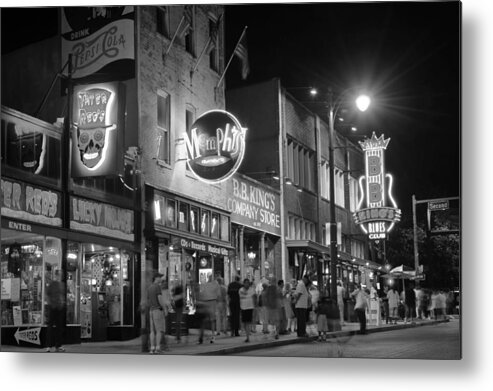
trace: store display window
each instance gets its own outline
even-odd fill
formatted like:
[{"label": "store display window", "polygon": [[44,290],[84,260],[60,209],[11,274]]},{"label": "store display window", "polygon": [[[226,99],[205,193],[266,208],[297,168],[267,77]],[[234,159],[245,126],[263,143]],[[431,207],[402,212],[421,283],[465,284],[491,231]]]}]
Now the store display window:
[{"label": "store display window", "polygon": [[45,288],[57,273],[61,275],[61,239],[11,230],[1,229],[1,265],[0,269],[1,279],[1,322],[3,326],[28,326],[41,325],[45,323]]},{"label": "store display window", "polygon": [[181,202],[179,203],[178,226],[179,229],[184,231],[188,231],[189,210],[189,206],[187,203]]},{"label": "store display window", "polygon": [[211,229],[210,227],[211,233],[211,237],[217,239],[219,239],[219,233],[220,229],[219,216],[217,213],[211,213]]}]

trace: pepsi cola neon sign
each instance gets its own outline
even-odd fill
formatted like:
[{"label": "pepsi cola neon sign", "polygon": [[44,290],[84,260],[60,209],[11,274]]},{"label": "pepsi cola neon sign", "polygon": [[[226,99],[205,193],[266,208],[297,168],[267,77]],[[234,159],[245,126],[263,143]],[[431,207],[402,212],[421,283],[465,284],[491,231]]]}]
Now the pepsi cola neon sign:
[{"label": "pepsi cola neon sign", "polygon": [[242,127],[238,120],[231,114],[222,110],[213,110],[205,113],[196,120],[184,137],[187,151],[187,164],[196,177],[205,182],[210,183],[218,183],[226,180],[232,176],[238,169],[243,159],[245,150],[245,135],[247,129]]},{"label": "pepsi cola neon sign", "polygon": [[383,134],[377,138],[374,132],[371,138],[359,143],[362,149],[365,153],[365,175],[359,178],[359,183],[361,195],[356,211],[353,215],[356,224],[359,224],[364,233],[368,235],[369,239],[374,240],[385,239],[394,226],[396,222],[400,221],[401,212],[392,196],[393,176],[385,172],[384,159],[384,153],[390,141],[390,138],[385,140]]}]

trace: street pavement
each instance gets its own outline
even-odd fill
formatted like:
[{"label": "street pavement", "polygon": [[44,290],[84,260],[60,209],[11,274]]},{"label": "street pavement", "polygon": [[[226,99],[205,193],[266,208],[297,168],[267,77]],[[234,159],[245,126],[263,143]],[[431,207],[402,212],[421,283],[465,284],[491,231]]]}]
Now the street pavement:
[{"label": "street pavement", "polygon": [[369,335],[360,335],[332,338],[326,342],[313,342],[259,349],[254,351],[237,353],[238,356],[272,357],[300,357],[323,358],[361,358],[384,359],[455,360],[461,359],[461,332],[459,319],[452,319],[448,322],[440,323],[432,326],[395,330],[388,332],[373,333]]},{"label": "street pavement", "polygon": [[[281,335],[279,339],[274,339],[273,333],[267,334],[262,333],[262,326],[258,325],[255,333],[251,334],[250,342],[244,342],[245,337],[242,332],[239,337],[232,337],[224,334],[216,336],[214,343],[210,343],[210,331],[206,330],[203,344],[198,344],[198,338],[199,330],[190,328],[188,336],[182,336],[182,343],[177,343],[174,337],[167,336],[169,351],[165,351],[162,355],[227,355],[293,344],[308,343],[315,340],[318,336],[315,326],[307,326],[308,338],[298,338],[294,332],[287,335]],[[20,352],[50,354],[65,354],[69,353],[86,354],[150,354],[142,351],[142,342],[140,337],[131,340],[125,341],[86,342],[78,344],[65,345],[66,353],[47,353],[37,345],[32,347],[1,345],[1,352]],[[378,326],[373,324],[367,325],[367,333],[373,333],[412,328],[436,324],[450,321],[446,319],[437,321],[431,320],[418,320],[413,323],[398,322],[397,325],[384,323]],[[345,323],[341,331],[328,333],[328,338],[338,338],[356,335],[359,328],[359,323]]]}]

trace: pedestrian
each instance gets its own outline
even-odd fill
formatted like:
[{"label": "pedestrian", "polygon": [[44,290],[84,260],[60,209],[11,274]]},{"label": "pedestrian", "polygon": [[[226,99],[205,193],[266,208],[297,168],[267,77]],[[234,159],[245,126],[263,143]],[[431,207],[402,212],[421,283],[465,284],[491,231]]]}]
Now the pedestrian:
[{"label": "pedestrian", "polygon": [[47,341],[46,352],[56,351],[57,352],[66,352],[62,345],[65,322],[65,288],[63,283],[61,280],[61,272],[57,270],[52,280],[46,288],[47,308],[48,313],[47,332]]},{"label": "pedestrian", "polygon": [[437,305],[439,309],[440,317],[440,319],[445,319],[446,317],[446,295],[444,291],[442,290],[440,290],[438,296]]},{"label": "pedestrian", "polygon": [[220,289],[218,283],[212,279],[212,273],[209,273],[207,277],[207,282],[200,284],[199,289],[198,310],[200,307],[200,328],[198,344],[202,344],[204,337],[204,330],[207,321],[210,325],[211,331],[211,336],[210,343],[214,343],[215,339],[216,329],[215,325],[217,301],[220,294]]},{"label": "pedestrian", "polygon": [[344,299],[346,292],[345,288],[343,286],[341,281],[337,281],[337,302],[339,313],[339,317],[341,326],[345,325],[344,324]]},{"label": "pedestrian", "polygon": [[395,289],[394,287],[390,287],[390,288],[387,293],[388,304],[389,308],[389,319],[391,323],[396,324],[399,317],[398,313],[398,309],[400,300],[399,295]]},{"label": "pedestrian", "polygon": [[288,334],[287,327],[287,320],[285,307],[284,292],[284,280],[279,280],[277,284],[280,297],[280,304],[281,306],[279,311],[280,313],[279,318],[280,316],[280,334],[283,335]]},{"label": "pedestrian", "polygon": [[379,296],[380,298],[381,307],[382,311],[382,319],[385,319],[386,324],[390,323],[389,322],[389,303],[387,293],[388,295],[389,287],[385,285]]},{"label": "pedestrian", "polygon": [[439,311],[437,307],[438,293],[436,290],[433,290],[431,294],[430,307],[429,306],[430,318],[436,320],[437,320],[438,315],[437,317]]},{"label": "pedestrian", "polygon": [[456,302],[455,295],[452,289],[451,291],[448,291],[446,297],[446,301],[447,315],[453,315],[455,310]]},{"label": "pedestrian", "polygon": [[163,303],[163,310],[165,322],[164,323],[164,329],[161,334],[161,339],[159,349],[163,351],[169,350],[166,339],[166,331],[167,333],[166,327],[168,316],[172,309],[172,296],[169,290],[169,285],[167,279],[162,279],[161,284],[162,295]]},{"label": "pedestrian", "polygon": [[176,343],[181,343],[181,327],[183,316],[184,303],[183,290],[182,284],[180,280],[174,287],[172,296],[173,302],[173,308],[175,312]]},{"label": "pedestrian", "polygon": [[292,293],[291,284],[287,283],[284,287],[283,292],[283,299],[284,307],[283,307],[285,314],[286,322],[286,333],[288,334],[294,331],[295,322],[295,318],[292,301]]},{"label": "pedestrian", "polygon": [[405,307],[405,323],[412,322],[413,322],[414,315],[416,306],[416,299],[415,292],[413,288],[411,283],[409,283],[407,288],[403,291],[403,299]]},{"label": "pedestrian", "polygon": [[369,295],[370,291],[366,289],[366,290],[361,287],[356,289],[350,294],[355,300],[355,304],[354,309],[360,323],[360,327],[359,334],[366,334],[366,310],[368,306]]},{"label": "pedestrian", "polygon": [[307,314],[309,310],[309,296],[308,289],[310,285],[310,281],[308,275],[304,275],[302,280],[298,281],[296,288],[294,300],[295,300],[295,310],[297,321],[297,337],[308,337],[306,330],[306,324]]},{"label": "pedestrian", "polygon": [[217,302],[216,313],[216,318],[217,336],[221,333],[226,334],[227,324],[227,290],[224,285],[224,281],[222,277],[218,277],[217,282],[219,286],[219,294]]},{"label": "pedestrian", "polygon": [[277,339],[279,338],[280,330],[280,312],[281,308],[282,294],[277,286],[275,278],[272,278],[269,283],[269,285],[265,288],[264,303],[264,307],[266,311],[267,315],[267,323],[273,327],[274,331],[274,338]]},{"label": "pedestrian", "polygon": [[240,276],[235,276],[234,280],[228,286],[227,295],[228,293],[228,301],[230,312],[230,320],[231,336],[239,336],[240,322],[240,300],[238,292],[242,286],[240,282]]},{"label": "pedestrian", "polygon": [[249,279],[244,279],[243,283],[243,287],[239,289],[240,304],[241,312],[241,317],[246,335],[245,343],[250,341],[251,326],[253,315],[253,311],[256,305],[256,295],[255,291],[251,285]]},{"label": "pedestrian", "polygon": [[147,288],[147,297],[149,309],[150,325],[150,354],[161,354],[162,352],[160,348],[161,344],[161,338],[165,330],[165,323],[164,308],[165,306],[162,293],[161,281],[163,276],[160,272],[153,275],[153,283]]}]

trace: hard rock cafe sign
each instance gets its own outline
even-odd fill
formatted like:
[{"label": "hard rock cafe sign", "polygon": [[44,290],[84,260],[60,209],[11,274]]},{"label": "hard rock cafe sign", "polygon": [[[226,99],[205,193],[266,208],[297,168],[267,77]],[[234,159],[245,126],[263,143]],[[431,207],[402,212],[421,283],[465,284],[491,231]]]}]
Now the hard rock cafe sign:
[{"label": "hard rock cafe sign", "polygon": [[235,173],[242,162],[245,150],[245,135],[247,129],[242,127],[238,120],[231,114],[225,111],[219,110],[213,110],[205,113],[196,120],[185,135],[185,141],[187,153],[187,163],[191,171],[201,180],[208,183],[217,183],[228,179]]},{"label": "hard rock cafe sign", "polygon": [[359,224],[364,233],[367,234],[370,240],[376,240],[385,239],[394,226],[396,222],[400,221],[401,212],[392,196],[392,192],[393,178],[391,174],[385,173],[384,158],[384,153],[390,141],[390,138],[385,140],[383,134],[377,138],[374,132],[371,138],[360,142],[361,147],[365,154],[365,175],[360,178],[359,183],[361,196],[356,211],[353,215],[356,224]]}]

